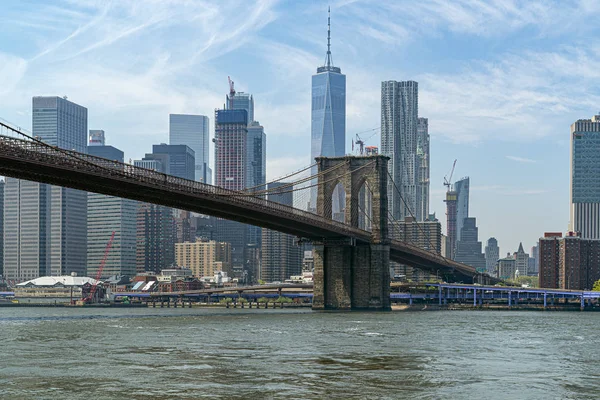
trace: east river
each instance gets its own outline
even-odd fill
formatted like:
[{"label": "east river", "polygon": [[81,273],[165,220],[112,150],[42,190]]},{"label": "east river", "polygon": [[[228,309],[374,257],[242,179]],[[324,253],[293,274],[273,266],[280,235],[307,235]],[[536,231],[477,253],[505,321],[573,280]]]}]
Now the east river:
[{"label": "east river", "polygon": [[108,309],[55,308],[0,308],[0,399],[186,399],[211,398],[230,399],[325,398],[355,399],[600,399],[600,313],[580,312],[454,311],[370,313],[325,313],[306,310],[205,309]]}]

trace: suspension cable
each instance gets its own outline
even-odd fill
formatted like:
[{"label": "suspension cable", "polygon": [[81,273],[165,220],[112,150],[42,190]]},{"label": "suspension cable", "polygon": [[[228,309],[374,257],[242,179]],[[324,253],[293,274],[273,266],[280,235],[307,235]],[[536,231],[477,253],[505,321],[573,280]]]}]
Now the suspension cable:
[{"label": "suspension cable", "polygon": [[[285,191],[280,191],[275,187],[273,192],[268,194],[276,195],[295,192],[304,190],[334,181],[338,180],[343,177],[353,173],[359,170],[367,167],[375,163],[375,160],[360,167],[346,173],[327,180],[323,182],[319,182],[308,186],[303,186],[302,188],[298,188]],[[238,193],[230,195],[218,195],[221,196],[229,196],[250,197],[257,196],[257,193],[246,193],[236,194]],[[322,172],[331,172],[335,167]],[[297,182],[293,182],[292,185],[299,183]],[[342,166],[346,164],[340,164]],[[280,188],[284,188],[283,186]]]},{"label": "suspension cable", "polygon": [[242,195],[258,196],[259,195],[267,194],[273,191],[278,191],[278,189],[282,189],[310,181],[323,175],[338,169],[347,164],[341,163],[336,166],[320,172],[314,175],[309,176],[304,178],[302,178],[297,181],[286,183],[278,187],[259,191],[249,192],[242,192]]},{"label": "suspension cable", "polygon": [[266,186],[270,184],[275,183],[293,176],[301,173],[317,165],[317,163],[314,163],[310,165],[297,171],[293,172],[289,174],[278,178],[272,181],[262,184],[251,187],[244,189],[247,191],[261,187]]},{"label": "suspension cable", "polygon": [[[433,249],[437,248],[432,244],[431,239],[428,234],[427,236],[423,228],[418,222],[414,214],[404,198],[401,194],[401,193],[391,175],[388,170],[388,176],[392,183],[398,194],[398,195],[404,204],[406,208],[414,219],[416,223],[417,227],[428,241],[432,249]],[[448,259],[442,254],[441,253],[441,248],[439,256],[441,256],[444,260],[448,262]]]}]

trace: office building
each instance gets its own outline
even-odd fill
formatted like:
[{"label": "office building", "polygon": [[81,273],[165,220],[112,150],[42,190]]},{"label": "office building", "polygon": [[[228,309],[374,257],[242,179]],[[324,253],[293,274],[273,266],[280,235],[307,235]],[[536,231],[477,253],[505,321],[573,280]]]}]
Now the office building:
[{"label": "office building", "polygon": [[172,208],[146,203],[138,203],[137,211],[136,232],[136,273],[150,272],[157,273],[163,269],[172,266],[175,260],[174,252],[176,229]]},{"label": "office building", "polygon": [[419,221],[425,220],[429,214],[430,169],[430,139],[428,127],[428,118],[418,118],[417,129],[417,152],[418,178],[416,219]]},{"label": "office building", "polygon": [[453,190],[446,191],[446,197],[444,201],[446,203],[447,231],[447,245],[446,253],[450,259],[454,259],[456,254],[457,232],[457,192]]},{"label": "office building", "polygon": [[89,139],[88,146],[105,146],[105,132],[102,130],[89,130]]},{"label": "office building", "polygon": [[4,192],[5,182],[0,180],[0,277],[4,276],[3,264],[4,260]]},{"label": "office building", "polygon": [[461,239],[461,234],[465,219],[469,217],[469,193],[470,181],[469,177],[465,177],[453,183],[453,188],[456,193],[457,202],[456,207],[456,238],[457,244]]},{"label": "office building", "polygon": [[507,257],[498,260],[497,268],[498,272],[498,277],[503,280],[514,280],[518,275],[516,264],[516,260],[513,255],[507,254]]},{"label": "office building", "polygon": [[230,92],[230,94],[226,96],[226,110],[246,110],[247,114],[248,124],[252,123],[255,119],[254,112],[254,102],[252,94],[241,92]]},{"label": "office building", "polygon": [[175,243],[194,242],[196,241],[196,227],[194,223],[195,218],[191,212],[183,210],[173,210],[176,233],[175,238]]},{"label": "office building", "polygon": [[[293,275],[299,275],[302,271],[302,251],[301,247],[297,245],[295,236],[267,229],[262,229],[262,259],[260,273],[260,279],[269,282],[283,282],[288,279]],[[269,192],[268,200],[289,206],[293,206],[293,192],[277,193],[277,188],[287,184],[284,182],[269,183]]]},{"label": "office building", "polygon": [[[86,274],[87,208],[87,196],[86,192],[11,178],[7,178],[5,189],[5,250],[4,259],[5,275],[8,280],[23,281],[47,275],[57,276],[70,274],[74,272],[82,276]],[[32,101],[32,117],[33,135],[48,144],[62,148],[85,153],[87,148],[87,109],[60,97],[34,97]]]},{"label": "office building", "polygon": [[246,174],[247,161],[248,114],[246,110],[234,110],[217,110],[215,113],[215,185],[232,190],[242,190],[246,189],[247,172]]},{"label": "office building", "polygon": [[[389,229],[389,233],[392,239],[398,240],[406,243],[442,255],[442,239],[441,224],[437,219],[434,214],[430,214],[425,221],[418,221],[413,217],[405,217],[404,221],[395,221],[390,223]],[[405,275],[407,279],[415,281],[421,281],[433,279],[435,276],[412,267],[400,264],[393,263],[394,275]]]},{"label": "office building", "polygon": [[418,99],[418,83],[413,81],[383,81],[381,87],[381,154],[391,157],[387,167],[392,179],[388,179],[388,193],[389,209],[394,219],[402,221],[408,216],[416,216],[417,210],[417,200],[418,172],[419,166],[417,154]]},{"label": "office building", "polygon": [[500,257],[500,250],[498,244],[497,239],[493,237],[488,239],[487,244],[485,248],[485,253],[486,269],[487,273],[493,276],[495,275],[494,271],[496,270],[497,263]]},{"label": "office building", "polygon": [[199,239],[194,242],[177,243],[175,246],[175,251],[176,265],[191,269],[193,276],[199,278],[208,276],[212,276],[219,271],[226,271],[230,269],[231,261],[231,245],[225,242],[205,241]]},{"label": "office building", "polygon": [[544,237],[540,238],[539,245],[540,266],[539,279],[541,287],[576,290],[591,290],[595,282],[600,279],[600,239],[585,239],[572,232],[563,238],[560,233],[545,233]]},{"label": "office building", "polygon": [[442,234],[441,245],[441,255],[446,258],[450,258],[451,260],[450,247],[448,237],[447,235]]},{"label": "office building", "polygon": [[195,164],[195,153],[193,149],[186,145],[174,145],[160,144],[158,145],[153,145],[153,150],[151,154],[146,154],[143,160],[148,160],[153,159],[161,161],[165,170],[162,172],[181,178],[189,180],[195,180],[195,173],[196,169]]},{"label": "office building", "polygon": [[[246,165],[247,175],[246,184],[247,188],[255,188],[255,190],[265,190],[266,176],[266,137],[263,126],[257,121],[252,121],[248,127],[247,142],[247,167]],[[248,254],[249,263],[252,267],[254,277],[258,276],[258,266],[260,263],[260,252],[262,236],[262,229],[259,227],[248,225],[248,251],[255,254]]]},{"label": "office building", "polygon": [[186,145],[194,151],[195,159],[195,173],[194,180],[205,183],[212,184],[212,172],[209,166],[209,117],[201,115],[175,114],[169,114],[169,145]]},{"label": "office building", "polygon": [[457,243],[457,248],[455,256],[455,261],[469,265],[475,268],[480,272],[485,272],[486,268],[486,262],[484,254],[482,252],[482,243],[478,239],[478,229],[476,225],[476,218],[473,217],[469,217],[464,219],[463,225],[461,231],[460,239]]},{"label": "office building", "polygon": [[559,244],[563,234],[559,232],[546,232],[543,237],[539,239],[539,286],[542,288],[559,288],[558,277],[558,267],[560,255],[559,248],[560,248]]},{"label": "office building", "polygon": [[533,276],[537,276],[539,272],[539,243],[535,244],[537,245],[531,248],[530,267],[528,271],[528,275]]},{"label": "office building", "polygon": [[571,174],[570,197],[570,231],[577,232],[583,239],[600,239],[600,115],[596,115],[589,119],[580,119],[571,125]]},{"label": "office building", "polygon": [[[87,272],[89,276],[95,277],[105,254],[106,247],[113,231],[115,236],[102,273],[102,278],[123,275],[133,277],[136,273],[136,224],[138,201],[89,192],[88,196],[87,241]],[[101,143],[105,143],[103,131],[90,131],[90,145],[88,149],[88,154],[124,163],[124,153],[115,147],[101,144],[98,136],[93,137],[92,132],[102,132],[102,138]]]},{"label": "office building", "polygon": [[[246,160],[247,164],[247,168],[246,188],[253,188],[266,183],[266,135],[263,128],[258,121],[252,121],[247,129],[247,155]],[[259,190],[264,190],[265,186],[261,186],[256,189]]]},{"label": "office building", "polygon": [[[328,32],[327,51],[324,65],[317,68],[317,73],[312,76],[311,103],[311,155],[310,164],[315,163],[315,158],[320,156],[335,157],[345,155],[346,132],[345,124],[346,120],[346,76],[341,73],[341,69],[333,65],[330,41],[330,17],[328,17]],[[336,188],[333,195],[332,211],[334,215],[341,213],[345,206],[345,199],[341,188]],[[311,191],[309,209],[316,210],[317,191],[315,186]],[[312,176],[317,173],[317,166],[311,169]],[[316,179],[311,183],[316,185]]]},{"label": "office building", "polygon": [[[216,110],[215,115],[215,184],[226,189],[239,191],[247,189],[247,172],[248,160],[247,146],[248,132],[248,111],[244,109],[229,109],[225,110]],[[225,271],[230,276],[245,280],[249,279],[248,274],[248,267],[246,263],[246,249],[249,242],[248,238],[251,230],[247,225],[238,222],[221,219],[217,219],[215,223],[215,239],[220,242],[231,243],[232,259],[230,270]]]},{"label": "office building", "polygon": [[518,272],[519,276],[528,276],[529,266],[529,254],[525,253],[521,242],[517,251],[514,255],[516,262],[516,268]]}]

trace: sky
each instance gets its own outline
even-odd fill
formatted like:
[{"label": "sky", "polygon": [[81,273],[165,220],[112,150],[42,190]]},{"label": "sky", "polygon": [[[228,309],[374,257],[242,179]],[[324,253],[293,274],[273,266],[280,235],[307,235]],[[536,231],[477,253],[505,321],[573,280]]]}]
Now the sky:
[{"label": "sky", "polygon": [[[567,231],[569,215],[569,126],[578,119],[589,118],[600,110],[600,48],[594,41],[600,29],[596,22],[600,3],[594,0],[566,1],[538,0],[417,0],[336,0],[326,1],[278,0],[145,0],[141,1],[81,0],[7,0],[0,2],[0,117],[31,129],[31,97],[43,95],[67,96],[70,100],[88,108],[89,129],[104,129],[108,143],[125,151],[126,159],[140,159],[154,144],[168,142],[168,113],[204,114],[210,117],[212,136],[214,109],[223,107],[230,75],[237,90],[254,94],[256,119],[264,126],[267,137],[267,179],[310,165],[310,77],[324,61],[326,49],[327,7],[331,5],[333,62],[347,77],[347,152],[356,133],[380,127],[380,82],[386,80],[416,80],[419,84],[419,115],[428,118],[431,140],[431,212],[435,212],[445,229],[444,179],[457,159],[453,180],[466,176],[471,178],[470,216],[476,217],[482,244],[491,236],[498,238],[501,254],[516,251],[520,241],[528,251],[545,231]],[[368,139],[366,145],[380,145],[378,133]]]}]

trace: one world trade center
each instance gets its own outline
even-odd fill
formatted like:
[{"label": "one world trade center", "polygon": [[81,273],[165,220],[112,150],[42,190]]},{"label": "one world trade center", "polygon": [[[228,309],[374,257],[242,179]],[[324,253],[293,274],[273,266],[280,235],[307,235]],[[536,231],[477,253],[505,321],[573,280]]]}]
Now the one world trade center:
[{"label": "one world trade center", "polygon": [[[311,164],[318,156],[332,157],[345,156],[346,85],[346,76],[342,74],[340,68],[333,66],[330,43],[330,19],[328,15],[328,31],[327,50],[325,64],[317,69],[317,73],[312,76],[311,136]],[[334,192],[332,200],[332,215],[334,219],[343,221],[343,213],[345,202],[343,190],[338,186]],[[311,189],[310,210],[316,210],[317,189],[314,185]],[[312,170],[312,176],[317,173],[316,165]],[[315,178],[313,185],[317,183]]]}]

